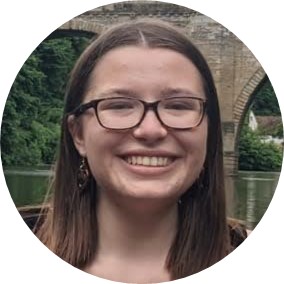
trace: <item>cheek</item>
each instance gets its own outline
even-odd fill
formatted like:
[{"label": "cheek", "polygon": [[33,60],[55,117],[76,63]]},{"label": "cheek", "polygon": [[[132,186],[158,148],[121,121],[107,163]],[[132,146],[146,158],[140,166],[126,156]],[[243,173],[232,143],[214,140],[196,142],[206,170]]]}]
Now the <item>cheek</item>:
[{"label": "cheek", "polygon": [[87,159],[90,167],[93,167],[96,163],[100,161],[102,156],[104,155],[104,150],[106,147],[105,135],[103,133],[104,129],[101,128],[97,123],[93,117],[92,118],[88,120],[86,119],[83,129],[83,136]]},{"label": "cheek", "polygon": [[[107,173],[108,175],[108,169],[112,168],[111,167],[111,157],[110,159],[111,151],[111,146],[108,146],[108,141],[104,141],[106,140],[101,136],[94,135],[94,136],[89,137],[87,144],[87,158],[89,166],[91,173],[98,183]],[[100,139],[96,138],[100,136]]]},{"label": "cheek", "polygon": [[116,135],[103,128],[99,126],[97,126],[90,129],[85,134],[86,148],[86,152],[89,165],[91,171],[94,177],[103,175],[107,174],[112,167],[114,161],[116,157],[115,152],[116,147],[120,143],[121,139],[120,135]]},{"label": "cheek", "polygon": [[207,120],[204,120],[204,122],[196,128],[191,130],[189,133],[185,134],[183,138],[184,144],[188,151],[194,154],[198,155],[198,154],[202,155],[206,155],[207,141],[208,130],[207,129]]},{"label": "cheek", "polygon": [[105,135],[100,131],[93,130],[91,133],[91,131],[85,136],[86,138],[86,147],[88,160],[93,161],[102,162],[103,160],[102,158],[106,156],[106,154],[110,152],[112,147],[112,141],[111,139],[107,139],[106,135]]},{"label": "cheek", "polygon": [[85,119],[83,127],[83,137],[87,152],[87,156],[91,158],[94,154],[94,152],[97,156],[107,144],[109,140],[110,139],[107,139],[108,136],[105,129],[99,125],[99,124],[94,113],[91,117],[91,115]]},{"label": "cheek", "polygon": [[194,129],[192,129],[188,134],[184,133],[183,135],[183,139],[180,139],[183,141],[184,149],[186,153],[186,161],[188,169],[193,173],[193,172],[197,175],[198,175],[202,168],[205,161],[206,156],[207,152],[207,123],[205,120],[198,128]]}]

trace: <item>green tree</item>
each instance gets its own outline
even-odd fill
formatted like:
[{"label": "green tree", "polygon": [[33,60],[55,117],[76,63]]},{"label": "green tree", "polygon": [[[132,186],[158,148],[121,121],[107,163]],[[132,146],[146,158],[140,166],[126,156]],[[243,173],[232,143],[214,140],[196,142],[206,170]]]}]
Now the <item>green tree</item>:
[{"label": "green tree", "polygon": [[67,38],[68,39],[52,39],[45,42],[39,46],[35,52],[36,56],[39,58],[40,64],[39,68],[45,75],[45,80],[46,92],[40,95],[43,102],[53,103],[56,98],[61,102],[64,95],[64,90],[66,83],[68,75],[70,71],[75,60],[75,54],[72,45],[71,41]]},{"label": "green tree", "polygon": [[274,130],[272,134],[272,136],[280,138],[283,138],[283,127],[282,123],[280,124],[278,124]]},{"label": "green tree", "polygon": [[53,162],[60,133],[60,123],[62,114],[64,91],[70,71],[75,61],[89,41],[85,38],[62,38],[49,40],[42,42],[25,63],[18,74],[9,94],[4,111],[1,129],[1,153],[4,166],[11,165],[28,165],[49,164]]},{"label": "green tree", "polygon": [[4,164],[19,164],[22,159],[29,153],[29,158],[25,159],[29,165],[29,163],[39,163],[39,158],[38,153],[30,154],[30,133],[32,121],[38,118],[39,112],[40,101],[37,94],[44,91],[43,82],[45,75],[38,69],[39,61],[36,56],[32,55],[26,62],[20,71],[12,87],[4,109],[1,131],[1,146],[2,160]]},{"label": "green tree", "polygon": [[240,135],[239,146],[239,169],[242,170],[268,171],[278,171],[281,169],[282,159],[282,148],[273,143],[266,143],[262,142],[259,136],[254,132],[246,125],[243,128]]},{"label": "green tree", "polygon": [[252,104],[251,108],[255,115],[272,115],[277,116],[281,115],[279,104],[273,88],[271,82],[267,80],[264,85],[259,91],[256,95]]}]

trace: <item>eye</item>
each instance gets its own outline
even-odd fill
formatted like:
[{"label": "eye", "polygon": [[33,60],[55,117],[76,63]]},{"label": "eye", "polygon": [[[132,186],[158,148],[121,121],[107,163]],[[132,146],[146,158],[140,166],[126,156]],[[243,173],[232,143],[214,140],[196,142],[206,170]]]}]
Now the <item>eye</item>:
[{"label": "eye", "polygon": [[164,109],[175,110],[197,110],[198,108],[198,101],[190,99],[172,99],[174,100],[169,100],[164,102],[163,107]]},{"label": "eye", "polygon": [[133,101],[124,99],[115,99],[111,100],[106,100],[101,102],[100,107],[101,110],[127,110],[135,108],[135,104]]}]

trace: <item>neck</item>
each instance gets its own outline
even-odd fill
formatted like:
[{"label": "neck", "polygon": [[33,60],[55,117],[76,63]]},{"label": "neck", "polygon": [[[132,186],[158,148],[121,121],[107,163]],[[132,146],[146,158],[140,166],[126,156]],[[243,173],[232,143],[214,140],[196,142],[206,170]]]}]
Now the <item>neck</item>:
[{"label": "neck", "polygon": [[153,200],[136,200],[123,197],[113,200],[104,194],[101,194],[98,202],[97,213],[99,234],[98,253],[117,255],[121,257],[122,255],[133,260],[134,258],[141,259],[149,256],[166,259],[169,250],[176,234],[178,217],[177,204],[169,201]]},{"label": "neck", "polygon": [[99,195],[97,207],[98,233],[98,244],[95,258],[84,270],[89,273],[105,279],[127,283],[153,283],[171,281],[171,276],[166,266],[166,262],[169,251],[176,235],[178,218],[178,212],[177,203],[167,200],[162,201],[153,199],[142,200],[141,198],[133,198],[118,196],[110,198],[106,192],[101,191]]}]

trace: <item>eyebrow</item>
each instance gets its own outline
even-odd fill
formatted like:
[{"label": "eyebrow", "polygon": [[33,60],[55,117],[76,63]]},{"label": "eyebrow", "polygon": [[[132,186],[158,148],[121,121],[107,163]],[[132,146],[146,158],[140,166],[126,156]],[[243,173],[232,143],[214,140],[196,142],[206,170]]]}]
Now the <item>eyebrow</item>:
[{"label": "eyebrow", "polygon": [[199,97],[201,96],[195,93],[194,93],[188,89],[182,88],[172,88],[166,87],[168,88],[164,88],[161,92],[161,96],[164,97],[170,97],[178,95],[193,97]]},{"label": "eyebrow", "polygon": [[[140,98],[139,93],[129,89],[118,88],[114,88],[109,90],[98,93],[97,96],[98,99],[103,98],[109,98],[118,96],[134,98]],[[195,93],[194,93],[187,89],[183,88],[175,88],[167,87],[162,89],[159,93],[160,98],[167,98],[179,95],[181,96],[196,97],[201,97],[201,96]]]},{"label": "eyebrow", "polygon": [[127,89],[118,88],[114,88],[103,92],[98,93],[98,96],[96,96],[100,99],[101,98],[109,98],[117,96],[130,97],[137,97],[138,95],[134,91]]}]

